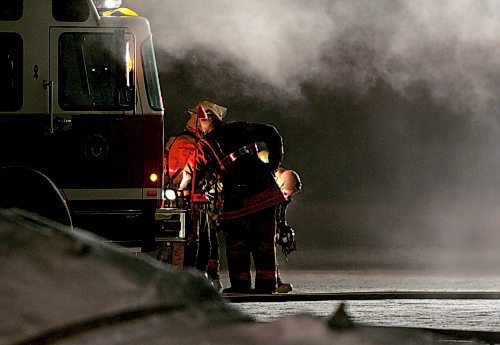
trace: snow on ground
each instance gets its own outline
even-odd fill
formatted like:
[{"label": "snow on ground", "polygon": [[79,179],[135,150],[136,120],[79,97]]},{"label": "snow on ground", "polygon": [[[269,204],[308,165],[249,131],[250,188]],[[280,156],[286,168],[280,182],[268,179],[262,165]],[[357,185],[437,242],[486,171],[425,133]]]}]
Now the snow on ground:
[{"label": "snow on ground", "polygon": [[192,272],[170,270],[157,261],[135,256],[123,249],[106,243],[88,232],[70,229],[21,211],[0,209],[0,344],[30,344],[37,343],[68,344],[147,344],[314,344],[438,344],[436,336],[421,331],[364,327],[344,329],[335,328],[335,324],[308,314],[296,315],[266,323],[254,322],[252,318],[224,300],[204,278]]}]

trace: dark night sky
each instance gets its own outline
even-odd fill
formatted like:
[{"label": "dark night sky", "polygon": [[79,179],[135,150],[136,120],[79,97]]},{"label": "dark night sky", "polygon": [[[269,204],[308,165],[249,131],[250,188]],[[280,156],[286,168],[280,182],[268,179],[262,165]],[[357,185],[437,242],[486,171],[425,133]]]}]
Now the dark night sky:
[{"label": "dark night sky", "polygon": [[500,0],[449,0],[437,2],[429,0],[390,1],[304,0],[205,1],[185,0],[127,0],[127,4],[149,19],[152,27],[166,108],[167,134],[172,135],[181,130],[186,119],[182,111],[204,99],[229,107],[227,121],[242,120],[271,123],[277,127],[285,140],[285,165],[298,171],[303,179],[304,191],[297,196],[289,212],[290,222],[299,235],[299,249],[309,251],[369,248],[384,251],[423,248],[429,251],[473,252],[475,262],[491,262],[477,253],[498,252],[500,215],[500,152],[499,148],[500,82]]}]

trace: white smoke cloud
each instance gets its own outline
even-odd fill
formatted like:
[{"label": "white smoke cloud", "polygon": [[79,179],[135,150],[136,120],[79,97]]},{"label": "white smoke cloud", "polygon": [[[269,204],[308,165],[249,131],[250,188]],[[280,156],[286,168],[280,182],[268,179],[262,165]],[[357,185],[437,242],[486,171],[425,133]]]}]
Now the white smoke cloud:
[{"label": "white smoke cloud", "polygon": [[[162,1],[156,0],[157,8],[162,10],[148,14],[152,21],[164,23],[160,28],[161,32],[155,32],[156,37],[161,36],[159,40],[160,48],[182,59],[194,49],[202,48],[218,55],[221,59],[230,60],[246,74],[293,93],[297,91],[298,84],[320,60],[320,46],[329,40],[334,24],[331,17],[320,8],[309,6],[305,3],[280,0],[276,1],[244,1],[216,0],[209,3],[198,1]],[[325,3],[321,2],[320,6],[324,8]]]},{"label": "white smoke cloud", "polygon": [[403,1],[379,0],[375,1],[359,0],[251,0],[213,0],[209,2],[190,0],[155,0],[145,1],[129,0],[132,6],[141,8],[142,13],[155,23],[157,47],[179,58],[188,58],[192,52],[201,49],[232,63],[245,74],[285,92],[290,96],[300,96],[301,83],[311,82],[334,87],[347,87],[364,92],[381,78],[404,95],[416,83],[423,83],[429,87],[432,95],[437,101],[477,114],[498,114],[500,110],[498,91],[500,87],[500,0],[409,0]]},{"label": "white smoke cloud", "polygon": [[[343,166],[364,177],[374,175],[374,182],[366,182],[367,187],[376,186],[374,211],[365,210],[363,205],[336,207],[340,216],[333,219],[330,202],[318,207],[310,200],[291,212],[292,222],[299,229],[320,229],[323,241],[326,223],[340,227],[334,233],[350,232],[355,241],[369,233],[382,237],[385,244],[398,243],[448,243],[464,249],[472,239],[496,249],[499,242],[497,227],[499,218],[500,154],[498,150],[500,103],[500,0],[211,0],[128,0],[129,5],[151,20],[160,67],[171,68],[162,51],[186,63],[193,61],[198,73],[200,65],[208,64],[211,78],[218,68],[234,67],[257,83],[239,83],[234,95],[268,92],[271,86],[279,94],[299,101],[303,91],[320,93],[309,97],[310,104],[329,97],[334,99],[336,91],[349,90],[356,94],[374,96],[369,91],[381,80],[405,97],[415,99],[402,105],[397,100],[381,99],[376,105],[378,109],[353,109],[359,113],[353,121],[366,119],[364,123],[342,127],[348,120],[346,114],[339,121],[325,124],[322,111],[328,107],[313,110],[321,113],[321,126],[305,128],[292,140],[308,149],[295,152],[313,152],[317,149],[333,151],[325,160],[290,156],[309,183],[309,190],[320,191],[334,189],[342,183],[347,196],[370,194],[363,191],[362,178],[331,183],[346,176]],[[197,76],[188,82],[196,91],[229,86],[227,80],[210,82],[210,78]],[[421,91],[422,85],[439,106],[430,106],[427,94],[416,101],[415,89]],[[452,112],[471,115],[453,119]],[[266,87],[250,89],[261,83]],[[380,194],[390,198],[387,202]]]}]

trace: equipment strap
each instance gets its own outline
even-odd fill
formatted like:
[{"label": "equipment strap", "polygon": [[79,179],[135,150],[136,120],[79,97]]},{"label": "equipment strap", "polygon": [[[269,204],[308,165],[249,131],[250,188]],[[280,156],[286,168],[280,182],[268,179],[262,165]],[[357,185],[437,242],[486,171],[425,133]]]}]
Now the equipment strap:
[{"label": "equipment strap", "polygon": [[254,149],[255,143],[251,143],[253,144],[248,144],[243,146],[239,148],[235,151],[227,155],[223,160],[226,166],[227,166],[233,163],[240,158],[248,154],[252,154],[256,150]]}]

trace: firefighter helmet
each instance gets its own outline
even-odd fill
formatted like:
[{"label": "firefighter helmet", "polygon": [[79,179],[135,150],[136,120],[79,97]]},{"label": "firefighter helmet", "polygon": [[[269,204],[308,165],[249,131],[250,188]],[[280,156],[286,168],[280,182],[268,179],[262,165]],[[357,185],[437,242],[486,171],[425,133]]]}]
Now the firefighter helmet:
[{"label": "firefighter helmet", "polygon": [[198,106],[202,106],[204,110],[208,113],[211,113],[215,115],[219,120],[223,120],[226,114],[227,110],[227,108],[221,106],[211,102],[207,101],[203,101],[194,107],[187,110],[188,113],[193,114],[198,114]]},{"label": "firefighter helmet", "polygon": [[297,172],[287,169],[280,168],[276,171],[275,178],[277,183],[285,197],[287,200],[291,196],[302,190],[302,183],[300,177]]}]

